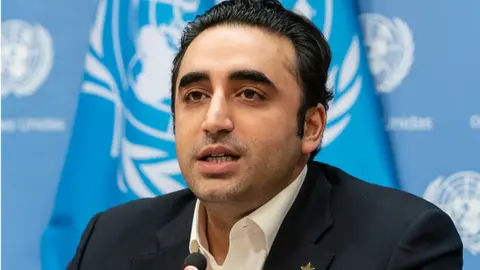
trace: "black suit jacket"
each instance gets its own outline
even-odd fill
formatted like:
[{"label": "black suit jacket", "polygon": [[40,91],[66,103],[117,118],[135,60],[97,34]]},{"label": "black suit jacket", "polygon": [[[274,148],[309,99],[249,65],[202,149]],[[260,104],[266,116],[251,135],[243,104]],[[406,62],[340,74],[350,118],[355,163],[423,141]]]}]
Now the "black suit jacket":
[{"label": "black suit jacket", "polygon": [[[310,262],[316,270],[364,270],[387,269],[457,270],[462,268],[462,242],[452,221],[445,213],[431,203],[407,193],[370,184],[357,179],[334,167],[324,164],[310,162],[308,172],[299,194],[284,220],[264,265],[264,270],[297,270]],[[98,270],[102,269],[123,270],[168,270],[181,269],[184,259],[188,254],[190,232],[196,198],[189,189],[158,197],[138,200],[114,208],[93,217],[82,235],[77,251],[67,269]]]}]

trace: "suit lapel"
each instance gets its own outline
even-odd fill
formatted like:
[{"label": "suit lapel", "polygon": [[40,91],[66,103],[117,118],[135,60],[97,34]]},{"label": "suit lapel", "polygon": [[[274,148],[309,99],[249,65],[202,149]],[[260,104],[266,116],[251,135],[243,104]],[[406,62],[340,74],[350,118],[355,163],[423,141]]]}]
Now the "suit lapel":
[{"label": "suit lapel", "polygon": [[184,208],[180,214],[173,220],[156,232],[156,236],[158,243],[156,252],[138,255],[133,258],[132,265],[132,270],[150,270],[167,269],[178,270],[182,269],[183,263],[184,260],[189,253],[189,240],[195,202],[194,199],[188,206]]},{"label": "suit lapel", "polygon": [[328,247],[323,246],[319,241],[322,235],[333,225],[333,221],[330,209],[331,187],[320,167],[316,163],[310,162],[308,165],[308,172],[303,185],[294,203],[285,218],[280,228],[264,266],[264,270],[289,269],[297,269],[310,263],[315,270],[327,270],[334,257],[334,253],[328,250]]}]

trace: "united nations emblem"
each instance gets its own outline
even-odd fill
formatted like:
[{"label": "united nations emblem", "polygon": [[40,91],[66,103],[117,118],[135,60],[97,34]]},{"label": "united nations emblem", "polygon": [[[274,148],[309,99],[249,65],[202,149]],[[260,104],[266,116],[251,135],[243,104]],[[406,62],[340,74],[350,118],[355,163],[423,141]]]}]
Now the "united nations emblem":
[{"label": "united nations emblem", "polygon": [[[340,64],[335,64],[331,67],[327,84],[328,88],[334,92],[334,98],[330,104],[330,109],[327,118],[327,125],[322,142],[322,147],[326,147],[336,139],[345,129],[351,120],[352,115],[349,112],[357,100],[361,90],[363,78],[358,72],[360,63],[360,43],[358,35],[353,34],[349,48]],[[326,39],[330,40],[331,31],[333,24],[334,4],[334,0],[325,0],[325,7],[323,25],[322,31]],[[294,11],[312,20],[318,12],[311,6],[307,0],[297,0],[293,8]]]},{"label": "united nations emblem", "polygon": [[360,15],[360,19],[364,32],[365,45],[368,49],[368,56],[370,69],[375,78],[376,88],[378,92],[391,92],[399,85],[409,72],[414,59],[414,46],[413,35],[407,24],[402,20],[398,18],[389,19],[379,14],[369,13]]},{"label": "united nations emblem", "polygon": [[54,52],[52,39],[48,31],[40,25],[33,25],[21,20],[8,20],[2,23],[2,40],[1,53],[2,57],[1,74],[1,87],[2,97],[12,94],[18,97],[28,96],[34,94],[43,83],[48,76],[52,68]]},{"label": "united nations emblem", "polygon": [[[185,187],[175,154],[172,117],[170,111],[170,72],[172,60],[177,49],[177,42],[185,25],[184,15],[188,13],[193,14],[198,10],[199,1],[177,0],[123,2],[101,0],[99,4],[90,42],[93,53],[88,54],[86,60],[86,73],[95,79],[86,79],[82,87],[84,94],[95,95],[110,101],[114,104],[114,113],[111,152],[111,157],[119,159],[120,164],[117,175],[117,182],[120,190],[135,197],[150,197],[175,191]],[[120,14],[135,14],[126,19]],[[105,23],[105,17],[111,18],[111,22]],[[104,33],[108,31],[112,33],[111,37]],[[104,16],[108,11],[112,16]],[[104,63],[115,63],[108,66]]]},{"label": "united nations emblem", "polygon": [[450,216],[454,222],[464,245],[473,255],[477,255],[480,251],[480,173],[473,171],[461,171],[445,178],[440,176],[429,184],[423,196],[427,200],[435,204]]}]

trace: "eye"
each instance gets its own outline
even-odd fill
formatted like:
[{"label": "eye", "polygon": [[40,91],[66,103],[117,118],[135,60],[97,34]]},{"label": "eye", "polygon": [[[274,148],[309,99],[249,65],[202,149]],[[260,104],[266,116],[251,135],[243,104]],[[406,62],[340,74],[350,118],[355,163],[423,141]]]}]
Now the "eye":
[{"label": "eye", "polygon": [[241,92],[241,94],[242,98],[248,100],[261,100],[265,99],[265,97],[257,92],[257,91],[250,89],[246,89]]},{"label": "eye", "polygon": [[207,96],[205,93],[198,91],[191,91],[185,96],[184,100],[188,103],[189,102],[193,102],[201,100],[204,98],[208,97]]}]

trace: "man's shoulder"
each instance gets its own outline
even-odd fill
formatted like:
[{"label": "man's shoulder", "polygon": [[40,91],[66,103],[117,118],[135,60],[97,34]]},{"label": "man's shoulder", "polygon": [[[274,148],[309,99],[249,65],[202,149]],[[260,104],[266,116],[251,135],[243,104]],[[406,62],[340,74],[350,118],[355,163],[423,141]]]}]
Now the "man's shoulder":
[{"label": "man's shoulder", "polygon": [[340,219],[344,218],[349,221],[355,219],[361,223],[372,228],[385,226],[387,223],[390,230],[398,229],[401,231],[407,228],[411,223],[427,214],[441,215],[448,219],[450,218],[446,213],[434,204],[421,197],[402,190],[390,187],[386,187],[362,180],[336,167],[326,164],[320,163],[317,165],[322,167],[328,181],[332,187],[332,203],[333,211]]},{"label": "man's shoulder", "polygon": [[[429,261],[431,256],[441,258],[431,263],[431,269],[445,269],[438,266],[445,262],[456,266],[461,265],[462,253],[463,248],[460,236],[451,217],[437,206],[421,197],[398,189],[377,185],[357,178],[336,167],[325,164],[318,163],[320,170],[324,175],[331,189],[330,207],[333,223],[332,233],[325,237],[332,247],[342,252],[345,257],[347,253],[353,257],[368,258],[373,256],[378,259],[371,268],[388,266],[397,269],[417,269],[420,261]],[[412,254],[412,250],[417,251]]]},{"label": "man's shoulder", "polygon": [[149,223],[154,221],[159,225],[169,222],[185,208],[193,205],[196,199],[193,193],[188,189],[183,189],[181,190],[150,198],[143,198],[130,201],[113,207],[99,214],[104,222],[120,224],[125,224],[130,226],[134,223],[142,224],[146,222]]},{"label": "man's shoulder", "polygon": [[366,202],[366,205],[371,206],[379,206],[388,210],[396,209],[397,212],[400,209],[406,209],[408,212],[423,211],[427,209],[439,209],[436,205],[419,196],[413,194],[399,189],[383,186],[357,178],[341,169],[334,166],[322,163],[317,164],[322,167],[325,174],[335,193],[340,196],[348,202],[349,200]]},{"label": "man's shoulder", "polygon": [[[73,264],[78,264],[81,260],[84,265],[99,265],[105,263],[112,258],[121,258],[135,254],[149,253],[155,250],[157,242],[155,237],[156,233],[173,221],[186,217],[190,217],[193,212],[196,198],[192,192],[188,189],[182,190],[151,198],[144,198],[135,200],[119,205],[115,206],[92,217],[82,235]],[[121,263],[121,260],[117,260],[108,263],[116,264]],[[185,220],[180,220],[180,224],[185,224]]]}]

